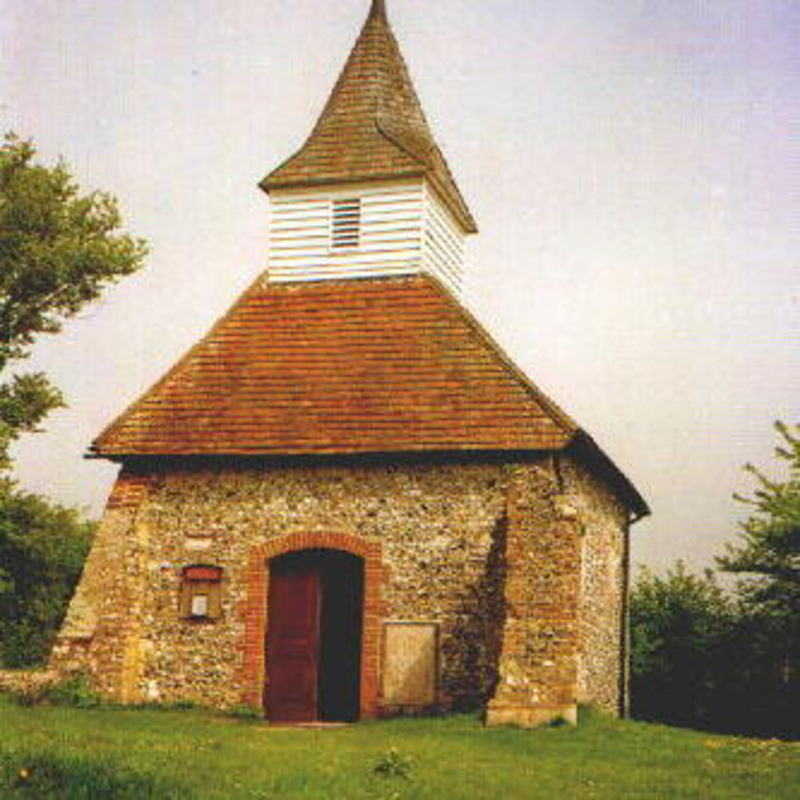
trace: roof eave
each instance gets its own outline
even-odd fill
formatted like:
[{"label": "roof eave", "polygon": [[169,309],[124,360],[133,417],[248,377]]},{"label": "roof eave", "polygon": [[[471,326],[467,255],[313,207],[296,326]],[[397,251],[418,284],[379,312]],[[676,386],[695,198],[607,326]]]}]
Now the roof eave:
[{"label": "roof eave", "polygon": [[329,449],[310,451],[287,451],[215,452],[200,453],[190,451],[152,452],[101,452],[93,445],[83,458],[93,460],[107,460],[113,463],[138,462],[157,460],[164,462],[191,461],[224,461],[232,459],[282,463],[307,463],[311,461],[368,461],[372,459],[464,459],[512,461],[524,460],[547,453],[566,453],[572,450],[578,459],[594,461],[608,477],[612,489],[631,514],[630,525],[651,514],[648,505],[634,485],[585,431],[579,430],[559,446],[546,448],[516,447],[463,447],[366,450],[362,451]]},{"label": "roof eave", "polygon": [[621,471],[611,459],[585,430],[579,428],[564,450],[574,449],[581,455],[587,456],[597,462],[601,469],[608,473],[610,482],[620,498],[632,514],[631,525],[652,513],[647,503],[628,477]]},{"label": "roof eave", "polygon": [[306,461],[318,459],[333,460],[408,459],[449,459],[470,458],[509,461],[517,461],[563,451],[567,444],[556,447],[475,447],[446,447],[434,449],[411,449],[407,448],[366,450],[360,451],[346,450],[291,451],[211,452],[204,453],[192,452],[128,452],[104,453],[89,451],[83,457],[88,460],[107,460],[117,464],[129,461],[141,461],[160,460],[170,462],[182,460],[242,460],[284,462]]},{"label": "roof eave", "polygon": [[351,175],[343,177],[313,177],[300,180],[276,180],[271,177],[274,173],[268,175],[258,183],[258,187],[268,194],[274,190],[333,185],[340,184],[344,186],[374,181],[399,180],[411,178],[421,178],[427,176],[424,168],[365,175]]},{"label": "roof eave", "polygon": [[426,176],[443,202],[461,225],[465,233],[470,234],[477,234],[479,231],[477,224],[462,197],[459,202],[449,197],[449,193],[443,184],[432,171],[427,171]]},{"label": "roof eave", "polygon": [[478,226],[462,199],[461,203],[453,199],[432,170],[422,166],[418,169],[361,175],[355,174],[342,177],[312,177],[301,180],[282,180],[273,178],[274,172],[268,174],[256,185],[268,195],[275,190],[330,186],[338,184],[345,185],[376,181],[397,180],[412,178],[426,178],[431,184],[438,195],[467,234],[478,234]]},{"label": "roof eave", "polygon": [[515,444],[476,445],[472,444],[429,445],[381,448],[377,449],[360,449],[353,447],[322,446],[311,448],[262,449],[258,448],[248,449],[210,450],[204,452],[192,449],[172,448],[164,448],[135,451],[112,448],[106,449],[93,443],[83,457],[90,460],[107,460],[118,462],[129,459],[152,458],[270,458],[325,457],[396,456],[413,454],[420,456],[443,454],[469,453],[478,454],[512,454],[558,452],[568,446],[570,439],[565,436],[560,444],[547,447],[532,447],[523,443]]}]

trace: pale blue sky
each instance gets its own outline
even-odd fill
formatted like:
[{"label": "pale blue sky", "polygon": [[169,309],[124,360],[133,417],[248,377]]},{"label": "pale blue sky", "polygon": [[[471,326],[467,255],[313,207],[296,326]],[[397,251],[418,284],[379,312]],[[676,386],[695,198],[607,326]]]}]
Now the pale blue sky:
[{"label": "pale blue sky", "polygon": [[[799,105],[800,6],[792,0],[551,0],[547,1],[387,0],[389,14],[431,124],[481,228],[469,251],[467,303],[532,379],[588,430],[645,494],[655,515],[634,528],[634,560],[660,567],[680,556],[701,567],[732,537],[740,511],[729,495],[749,486],[739,467],[747,460],[770,465],[774,418],[800,423]],[[39,347],[31,367],[45,369],[66,392],[71,407],[50,417],[45,434],[26,438],[18,449],[18,475],[25,486],[99,513],[115,469],[81,457],[97,432],[179,357],[266,266],[266,200],[254,184],[301,143],[317,116],[366,14],[368,0],[274,2],[247,0],[2,0],[0,100],[1,125],[35,139],[46,162],[63,155],[85,188],[103,188],[118,195],[130,229],[152,243],[148,266]]]}]

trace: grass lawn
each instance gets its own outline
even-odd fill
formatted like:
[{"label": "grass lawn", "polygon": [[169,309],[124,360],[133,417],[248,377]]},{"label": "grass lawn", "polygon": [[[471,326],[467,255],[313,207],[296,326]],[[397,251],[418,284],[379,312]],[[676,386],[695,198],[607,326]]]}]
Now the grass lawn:
[{"label": "grass lawn", "polygon": [[335,730],[275,729],[256,721],[242,721],[201,711],[89,710],[49,706],[21,707],[0,698],[0,798],[243,798],[371,798],[387,800],[439,798],[564,798],[800,798],[800,744],[724,737],[584,714],[579,728],[559,727],[528,731],[483,728],[474,717],[462,715],[439,719],[408,719],[363,723]]}]

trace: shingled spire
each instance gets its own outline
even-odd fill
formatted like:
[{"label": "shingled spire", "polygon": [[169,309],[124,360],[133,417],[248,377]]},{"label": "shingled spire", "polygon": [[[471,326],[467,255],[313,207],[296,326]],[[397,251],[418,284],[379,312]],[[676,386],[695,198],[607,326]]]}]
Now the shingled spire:
[{"label": "shingled spire", "polygon": [[283,188],[344,182],[426,176],[466,233],[476,232],[476,225],[442,154],[434,140],[387,17],[384,0],[373,0],[367,19],[322,113],[310,135],[300,150],[267,176],[260,185],[266,191]]},{"label": "shingled spire", "polygon": [[370,10],[369,15],[371,17],[375,16],[379,16],[386,20],[386,8],[384,0],[373,0]]}]

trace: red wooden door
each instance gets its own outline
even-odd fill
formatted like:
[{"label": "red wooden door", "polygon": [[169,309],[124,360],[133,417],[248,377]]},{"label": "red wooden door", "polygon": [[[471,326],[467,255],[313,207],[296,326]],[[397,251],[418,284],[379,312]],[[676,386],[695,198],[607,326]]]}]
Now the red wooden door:
[{"label": "red wooden door", "polygon": [[287,557],[274,561],[271,569],[268,608],[267,671],[268,678],[267,713],[271,721],[311,721],[317,718],[320,591],[319,568],[314,564],[295,557]]}]

